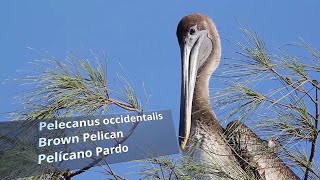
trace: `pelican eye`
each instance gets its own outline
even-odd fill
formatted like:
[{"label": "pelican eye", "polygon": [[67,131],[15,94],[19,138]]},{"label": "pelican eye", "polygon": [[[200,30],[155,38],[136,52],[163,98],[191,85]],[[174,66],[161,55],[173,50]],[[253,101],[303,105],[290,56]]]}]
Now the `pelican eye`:
[{"label": "pelican eye", "polygon": [[191,28],[189,32],[191,34],[189,35],[194,35],[196,31],[195,30],[194,28]]}]

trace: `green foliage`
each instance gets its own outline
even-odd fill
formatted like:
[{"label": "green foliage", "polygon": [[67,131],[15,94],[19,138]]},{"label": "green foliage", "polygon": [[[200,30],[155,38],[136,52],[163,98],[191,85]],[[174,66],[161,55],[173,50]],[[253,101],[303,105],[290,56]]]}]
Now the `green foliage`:
[{"label": "green foliage", "polygon": [[[302,177],[320,179],[319,162],[314,162],[314,156],[318,142],[319,124],[319,110],[318,93],[320,89],[318,84],[319,78],[320,59],[319,52],[301,39],[299,43],[295,43],[269,50],[260,36],[248,29],[243,29],[243,41],[229,41],[239,50],[233,51],[236,58],[226,58],[220,78],[225,87],[221,89],[215,89],[215,97],[213,95],[214,107],[224,111],[224,122],[236,119],[245,122],[255,129],[255,132],[264,138],[275,137],[282,147],[278,154],[285,162],[295,169],[299,169],[298,174]],[[288,50],[302,51],[303,55],[295,54]]]},{"label": "green foliage", "polygon": [[[113,104],[125,109],[139,112],[141,108],[139,100],[138,100],[131,84],[126,79],[121,77],[120,82],[122,85],[121,89],[112,90],[107,87],[106,66],[101,63],[96,54],[92,53],[95,60],[95,64],[92,64],[90,59],[85,59],[72,55],[67,56],[65,61],[53,58],[40,60],[33,62],[39,69],[28,72],[35,75],[24,77],[16,80],[27,82],[26,85],[32,85],[34,88],[20,97],[20,101],[24,103],[24,107],[16,112],[17,116],[16,120],[41,119],[50,118],[56,116],[87,115],[102,114],[108,110],[109,105]],[[119,100],[109,97],[113,93]]]},{"label": "green foliage", "polygon": [[[110,105],[120,109],[142,113],[141,104],[137,96],[131,83],[123,77],[118,75],[120,88],[116,89],[112,89],[108,87],[106,61],[102,62],[97,55],[91,52],[94,60],[90,59],[84,59],[74,55],[67,56],[65,60],[59,60],[53,57],[46,58],[32,62],[36,69],[26,71],[28,75],[23,78],[14,79],[25,83],[21,85],[26,85],[28,90],[24,91],[19,99],[22,105],[22,107],[12,114],[15,118],[14,120],[21,120],[29,122],[35,120],[44,120],[55,117],[65,117],[85,115],[85,116],[105,114],[110,112]],[[1,136],[1,141],[5,141],[10,144],[10,148],[0,150],[1,157],[0,163],[6,164],[6,170],[0,172],[8,172],[12,174],[19,174],[20,171],[25,171],[27,170],[15,169],[16,165],[13,163],[19,163],[30,160],[35,159],[36,154],[34,149],[29,149],[30,145],[14,141],[7,141],[10,139]],[[84,172],[95,165],[88,167],[83,167],[86,169],[72,172],[54,172],[42,175],[30,177],[25,179],[53,179],[70,178]],[[121,142],[124,142],[133,132],[137,125],[136,123]],[[27,127],[26,131],[34,129],[36,127]],[[13,161],[6,162],[7,159],[11,159]],[[19,129],[22,127],[16,127]]]}]

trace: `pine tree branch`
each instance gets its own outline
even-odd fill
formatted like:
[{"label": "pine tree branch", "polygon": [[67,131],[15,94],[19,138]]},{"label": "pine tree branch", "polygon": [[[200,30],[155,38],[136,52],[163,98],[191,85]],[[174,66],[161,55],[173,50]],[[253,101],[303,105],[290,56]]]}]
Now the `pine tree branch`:
[{"label": "pine tree branch", "polygon": [[[314,138],[312,139],[312,143],[310,155],[309,160],[308,166],[312,167],[312,165],[314,158],[316,150],[318,135],[318,131],[319,115],[319,107],[318,94],[318,90],[316,87],[315,104],[316,113],[315,118],[316,116],[315,121],[315,127],[317,131],[314,132]],[[307,180],[309,176],[309,169],[307,168],[305,173],[304,180]],[[316,83],[318,84],[317,81]]]}]

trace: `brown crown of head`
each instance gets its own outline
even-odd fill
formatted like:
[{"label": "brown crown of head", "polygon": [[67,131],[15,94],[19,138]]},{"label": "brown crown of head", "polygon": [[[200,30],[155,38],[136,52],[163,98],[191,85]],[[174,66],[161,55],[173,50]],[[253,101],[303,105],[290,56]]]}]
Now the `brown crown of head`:
[{"label": "brown crown of head", "polygon": [[179,44],[183,43],[184,40],[187,35],[192,27],[196,25],[198,30],[208,30],[208,35],[212,40],[213,42],[220,39],[219,38],[219,37],[215,26],[212,20],[211,20],[209,16],[202,14],[198,13],[194,13],[189,15],[188,15],[181,19],[181,20],[178,25],[176,33],[178,40]]}]

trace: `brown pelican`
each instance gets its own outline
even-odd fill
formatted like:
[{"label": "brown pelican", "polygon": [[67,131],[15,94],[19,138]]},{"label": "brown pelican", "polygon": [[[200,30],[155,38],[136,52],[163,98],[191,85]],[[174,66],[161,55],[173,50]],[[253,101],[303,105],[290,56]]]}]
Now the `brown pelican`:
[{"label": "brown pelican", "polygon": [[[177,36],[181,52],[182,68],[181,101],[179,135],[179,139],[180,147],[185,154],[191,157],[198,162],[212,167],[213,171],[208,173],[201,177],[196,177],[199,179],[247,179],[246,174],[242,162],[238,160],[242,157],[235,155],[238,153],[226,142],[225,130],[219,123],[216,116],[211,107],[209,100],[209,81],[212,74],[217,67],[220,61],[221,51],[220,37],[214,24],[208,16],[196,13],[184,17],[179,23],[177,29]],[[273,179],[273,177],[266,176],[261,170],[259,179]],[[260,168],[256,164],[252,164],[253,168]],[[276,176],[277,179],[285,179],[278,176]],[[287,170],[293,174],[290,169]],[[243,126],[240,128],[248,128]]]}]

